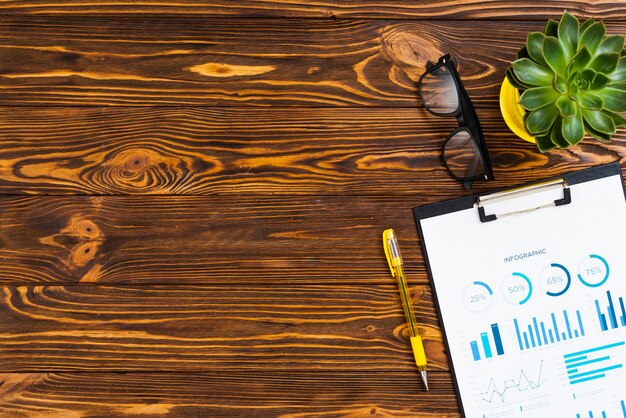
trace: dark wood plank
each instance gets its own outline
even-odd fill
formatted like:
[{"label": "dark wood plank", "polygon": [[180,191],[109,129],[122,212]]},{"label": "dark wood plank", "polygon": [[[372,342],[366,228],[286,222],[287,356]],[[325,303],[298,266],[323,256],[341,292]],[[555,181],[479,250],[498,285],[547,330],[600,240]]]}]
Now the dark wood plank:
[{"label": "dark wood plank", "polygon": [[[266,287],[234,283],[229,286],[143,286],[139,287],[71,286],[0,287],[0,372],[89,370],[122,371],[205,371],[230,370],[261,371],[292,370],[388,370],[416,372],[397,288],[393,285],[367,286],[340,284],[332,286],[289,285]],[[427,286],[412,286],[411,291],[430,366],[433,370],[447,370],[448,366],[432,298]]]},{"label": "dark wood plank", "polygon": [[[401,195],[410,197],[415,204],[448,198],[464,193],[460,184],[450,177],[440,161],[440,148],[444,139],[456,126],[454,119],[434,117],[422,109],[407,108],[375,109],[356,108],[338,109],[275,108],[87,108],[20,108],[2,107],[0,111],[0,194],[115,194],[238,195],[248,193],[282,195]],[[577,148],[541,155],[534,146],[515,137],[504,124],[498,109],[479,108],[497,180],[490,183],[476,183],[476,190],[507,186],[597,164],[624,159],[626,136],[619,133],[613,143],[606,145],[590,139]]]},{"label": "dark wood plank", "polygon": [[182,15],[192,15],[252,17],[274,17],[355,18],[411,18],[434,19],[448,18],[461,19],[539,19],[556,18],[566,9],[578,15],[591,16],[603,18],[626,18],[626,12],[619,1],[586,0],[572,1],[552,1],[530,0],[513,2],[500,0],[462,1],[427,1],[393,0],[382,3],[372,0],[346,1],[322,1],[304,0],[296,2],[290,2],[272,0],[196,0],[136,2],[129,0],[119,0],[115,2],[105,2],[101,0],[74,2],[66,1],[48,2],[40,0],[28,0],[26,1],[5,1],[1,3],[0,12],[7,14],[44,14],[65,15],[69,14],[84,15],[98,14],[131,15]]},{"label": "dark wood plank", "polygon": [[0,284],[68,283],[201,284],[297,284],[389,283],[391,279],[382,248],[381,235],[384,228],[393,227],[399,233],[412,283],[427,283],[411,209],[415,203],[428,201],[428,196],[413,199],[330,197],[163,197],[6,197],[0,197]]},{"label": "dark wood plank", "polygon": [[[500,84],[505,70],[525,41],[527,32],[543,28],[541,23],[513,22],[485,22],[478,25],[470,21],[351,21],[178,18],[122,18],[60,17],[44,18],[11,17],[0,20],[0,63],[0,100],[3,105],[193,105],[207,106],[298,105],[321,107],[354,106],[417,106],[416,82],[428,59],[436,59],[446,51],[454,55],[468,91],[477,104],[495,107]],[[611,33],[626,33],[626,23],[613,23],[608,26]]]},{"label": "dark wood plank", "polygon": [[72,418],[95,418],[151,416],[156,417],[294,417],[365,416],[382,418],[391,416],[412,417],[458,417],[459,413],[450,375],[446,372],[430,373],[431,389],[427,394],[422,392],[416,373],[385,372],[379,373],[369,370],[344,372],[325,371],[321,372],[298,371],[246,373],[237,372],[219,373],[50,373],[0,374],[0,410],[5,418],[55,417]]}]

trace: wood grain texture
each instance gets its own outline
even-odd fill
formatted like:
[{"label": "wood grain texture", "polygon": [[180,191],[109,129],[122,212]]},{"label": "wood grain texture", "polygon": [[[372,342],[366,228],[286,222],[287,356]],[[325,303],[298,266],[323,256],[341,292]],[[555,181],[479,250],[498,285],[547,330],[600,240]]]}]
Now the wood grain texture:
[{"label": "wood grain texture", "polygon": [[[0,100],[3,105],[181,105],[222,106],[297,105],[314,107],[369,106],[414,107],[418,105],[416,83],[428,59],[436,59],[447,51],[457,59],[460,73],[473,100],[480,106],[497,107],[499,87],[507,67],[525,41],[526,33],[543,28],[543,23],[525,22],[489,22],[441,21],[378,21],[256,20],[192,18],[152,19],[69,17],[30,18],[8,17],[0,21]],[[612,23],[608,25],[610,33],[625,33],[626,23]]]},{"label": "wood grain texture", "polygon": [[306,0],[294,2],[274,0],[180,0],[176,2],[159,0],[147,2],[139,2],[128,0],[120,0],[113,3],[100,0],[91,0],[78,2],[58,1],[53,3],[40,0],[6,1],[1,3],[0,12],[8,14],[23,14],[88,15],[97,14],[132,15],[199,15],[233,17],[290,17],[337,18],[354,17],[371,19],[380,18],[465,19],[492,19],[505,18],[510,20],[525,19],[541,20],[560,16],[565,9],[578,15],[605,18],[626,18],[626,13],[622,4],[618,1],[587,0],[579,1],[553,1],[547,2],[539,0],[524,1],[482,0],[460,1],[429,1],[393,0],[382,3],[371,0]]},{"label": "wood grain texture", "polygon": [[459,417],[450,375],[446,372],[434,372],[430,373],[431,391],[424,397],[416,373],[363,371],[342,372],[322,371],[298,371],[245,373],[241,372],[213,373],[50,373],[0,374],[0,407],[4,418],[88,418],[131,417],[278,417],[287,418],[310,417],[355,417],[366,416],[376,418],[395,416],[433,418]]},{"label": "wood grain texture", "polygon": [[[456,126],[454,119],[435,117],[422,109],[408,108],[374,109],[358,108],[324,109],[282,108],[163,108],[159,107],[89,108],[20,108],[2,107],[0,111],[0,193],[25,194],[241,195],[250,193],[280,195],[400,195],[410,197],[415,204],[454,197],[464,192],[460,184],[451,177],[440,162],[440,148],[445,138]],[[560,174],[566,171],[619,160],[625,163],[626,136],[620,132],[609,145],[588,138],[580,147],[540,155],[534,145],[518,139],[506,128],[498,109],[482,108],[477,110],[481,118],[497,181],[486,183],[476,182],[475,190],[486,190]],[[429,189],[426,196],[419,190],[427,184]]]},{"label": "wood grain texture", "polygon": [[0,197],[0,284],[76,283],[179,284],[262,284],[281,285],[302,283],[339,285],[349,283],[389,283],[391,279],[382,248],[381,231],[390,226],[395,228],[401,239],[412,283],[427,283],[411,209],[414,204],[427,202],[427,196],[410,200],[404,198],[292,197],[164,197]]},{"label": "wood grain texture", "polygon": [[[230,370],[261,371],[296,370],[340,371],[385,370],[416,372],[399,295],[395,285],[367,286],[346,284],[333,286],[287,285],[266,287],[234,284],[227,286],[142,286],[138,287],[68,286],[0,287],[0,372],[89,370],[122,371],[205,371]],[[411,292],[430,367],[434,370],[447,370],[448,366],[432,298],[426,286],[411,286]]]}]

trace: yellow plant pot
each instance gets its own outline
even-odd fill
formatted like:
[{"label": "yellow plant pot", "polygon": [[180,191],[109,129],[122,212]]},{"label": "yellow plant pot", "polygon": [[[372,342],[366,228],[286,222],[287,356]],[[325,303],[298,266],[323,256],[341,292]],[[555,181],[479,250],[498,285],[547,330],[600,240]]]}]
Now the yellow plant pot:
[{"label": "yellow plant pot", "polygon": [[511,85],[507,78],[505,77],[502,83],[499,99],[501,113],[509,129],[519,137],[531,143],[535,143],[535,138],[526,131],[523,118],[526,112],[526,111],[519,103],[519,91]]}]

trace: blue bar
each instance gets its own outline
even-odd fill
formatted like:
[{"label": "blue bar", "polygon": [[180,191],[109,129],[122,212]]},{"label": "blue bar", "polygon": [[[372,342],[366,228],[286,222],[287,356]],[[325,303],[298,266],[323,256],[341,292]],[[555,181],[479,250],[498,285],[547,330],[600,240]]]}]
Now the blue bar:
[{"label": "blue bar", "polygon": [[617,324],[616,315],[615,311],[614,306],[610,292],[611,291],[607,291],[607,295],[609,303],[608,310],[609,316],[611,323],[611,325],[613,329],[617,328]]},{"label": "blue bar", "polygon": [[618,342],[598,347],[581,351],[564,355],[565,359],[585,354],[615,347],[621,346],[625,344],[625,341],[620,341],[622,342]]},{"label": "blue bar", "polygon": [[593,418],[593,412],[591,411],[589,411],[589,418]]},{"label": "blue bar", "polygon": [[622,400],[621,403],[622,412],[624,416],[624,418],[626,418],[626,404],[624,400]]},{"label": "blue bar", "polygon": [[581,373],[574,375],[569,376],[570,380],[571,379],[587,376],[598,373],[603,373],[611,370],[618,369],[622,367],[622,364],[615,364],[617,365],[610,366],[595,370]]},{"label": "blue bar", "polygon": [[554,313],[552,313],[551,316],[553,324],[555,335],[557,342],[559,342],[560,341],[559,334],[558,326],[556,321]]},{"label": "blue bar", "polygon": [[543,336],[544,342],[547,346],[548,342],[548,341],[545,327],[543,322],[540,323]]},{"label": "blue bar", "polygon": [[563,315],[565,320],[568,333],[569,339],[572,339],[572,333],[568,317],[567,312],[566,310],[563,310]]},{"label": "blue bar", "polygon": [[580,362],[576,363],[567,364],[566,368],[572,368],[594,363],[601,361],[609,360],[612,357],[608,356],[603,356],[605,357],[600,357],[598,358]]},{"label": "blue bar", "polygon": [[568,375],[574,374],[578,372],[578,369],[568,369],[567,371]]},{"label": "blue bar", "polygon": [[492,353],[487,334],[488,333],[485,332],[481,333],[481,337],[482,343],[486,358],[490,358],[492,357]]},{"label": "blue bar", "polygon": [[476,361],[480,360],[480,355],[476,341],[471,341],[470,344],[473,356],[474,361]]},{"label": "blue bar", "polygon": [[522,340],[521,337],[517,319],[514,319],[514,324],[517,337],[520,349],[521,350],[523,350]]},{"label": "blue bar", "polygon": [[554,340],[552,330],[548,330],[550,341],[552,343],[554,343]]},{"label": "blue bar", "polygon": [[624,304],[623,298],[621,297],[620,296],[619,300],[622,314],[621,319],[622,326],[626,326],[626,310]]},{"label": "blue bar", "polygon": [[569,363],[583,360],[587,359],[588,356],[582,356],[580,357],[579,357],[567,359],[565,361],[566,364]]},{"label": "blue bar", "polygon": [[573,381],[570,381],[570,384],[573,385],[575,384],[593,380],[605,377],[607,375],[603,374],[598,374],[600,375],[597,375],[581,379]]},{"label": "blue bar", "polygon": [[492,331],[496,348],[496,351],[498,355],[503,355],[504,353],[501,337],[499,330],[498,324],[491,324]]},{"label": "blue bar", "polygon": [[541,336],[539,332],[538,322],[537,321],[536,317],[533,317],[533,323],[537,339],[537,342],[539,346],[542,346]]},{"label": "blue bar", "polygon": [[579,337],[578,330],[574,330],[574,337],[577,338]]},{"label": "blue bar", "polygon": [[526,349],[529,349],[529,343],[528,336],[526,332],[523,332],[525,344]]},{"label": "blue bar", "polygon": [[536,346],[533,334],[532,328],[529,324],[528,326],[528,332],[531,342],[532,346],[535,347],[537,347]]},{"label": "blue bar", "polygon": [[605,411],[602,411],[602,417],[605,418],[606,418],[606,414]]},{"label": "blue bar", "polygon": [[608,326],[607,324],[605,315],[601,312],[598,300],[595,300],[595,304],[597,312],[601,327],[602,331],[606,331],[608,330]]},{"label": "blue bar", "polygon": [[564,332],[562,332],[562,338],[564,341],[567,340],[566,333]]},{"label": "blue bar", "polygon": [[583,337],[585,334],[584,329],[581,317],[580,312],[578,309],[576,312],[579,325],[580,331]]},{"label": "blue bar", "polygon": [[581,418],[580,414],[578,414],[577,413],[576,418]]}]

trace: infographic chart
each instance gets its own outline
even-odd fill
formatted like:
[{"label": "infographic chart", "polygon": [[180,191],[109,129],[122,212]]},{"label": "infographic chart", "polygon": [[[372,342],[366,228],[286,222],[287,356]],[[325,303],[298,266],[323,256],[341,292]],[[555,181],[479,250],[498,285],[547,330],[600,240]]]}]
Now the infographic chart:
[{"label": "infographic chart", "polygon": [[617,175],[571,186],[572,204],[561,207],[553,207],[482,223],[477,218],[475,208],[457,211],[450,215],[421,220],[433,282],[464,415],[481,418],[517,417],[626,418],[626,258],[621,240],[626,236],[626,205],[621,177]]}]

